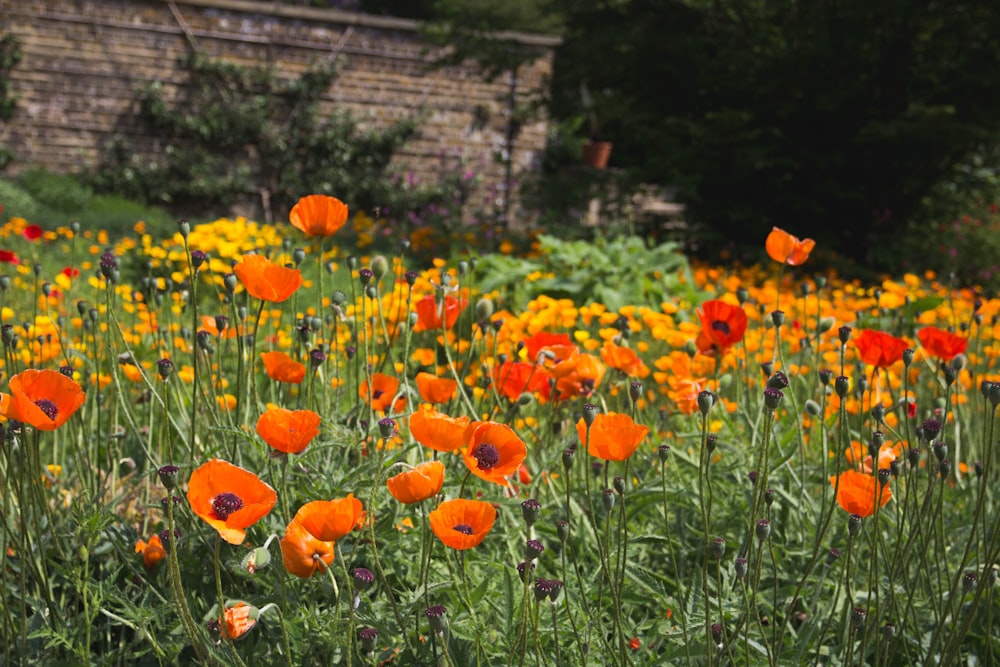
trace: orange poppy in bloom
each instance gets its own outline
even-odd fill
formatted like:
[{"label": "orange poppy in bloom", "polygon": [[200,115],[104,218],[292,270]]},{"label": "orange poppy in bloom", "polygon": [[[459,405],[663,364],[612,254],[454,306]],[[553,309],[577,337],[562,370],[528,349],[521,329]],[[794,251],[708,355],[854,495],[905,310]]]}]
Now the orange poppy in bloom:
[{"label": "orange poppy in bloom", "polygon": [[917,336],[922,346],[935,356],[945,361],[949,361],[966,350],[967,338],[933,327],[924,327],[917,332]]},{"label": "orange poppy in bloom", "polygon": [[279,303],[288,299],[303,283],[303,277],[299,270],[281,266],[258,254],[248,253],[243,255],[242,260],[234,266],[233,271],[250,295],[259,299],[270,302]]},{"label": "orange poppy in bloom", "polygon": [[524,340],[524,347],[527,357],[532,363],[536,361],[539,352],[546,348],[557,346],[568,346],[575,347],[574,343],[569,335],[565,333],[558,334],[541,331]]},{"label": "orange poppy in bloom", "polygon": [[219,459],[212,459],[201,466],[191,474],[187,496],[192,509],[198,516],[218,531],[222,538],[232,544],[241,544],[246,537],[246,529],[268,514],[276,502],[275,490],[251,472]]},{"label": "orange poppy in bloom", "polygon": [[908,342],[904,340],[880,331],[866,329],[862,331],[860,335],[853,339],[862,361],[867,364],[877,367],[886,368],[901,360],[903,353],[909,346]]},{"label": "orange poppy in bloom", "polygon": [[439,493],[443,485],[445,469],[444,464],[439,461],[429,461],[418,465],[412,469],[399,474],[387,479],[387,486],[392,496],[401,503],[408,504],[418,503],[433,497]]},{"label": "orange poppy in bloom", "polygon": [[643,378],[649,376],[650,370],[632,349],[607,341],[602,347],[600,351],[601,358],[608,367],[619,371],[628,377]]},{"label": "orange poppy in bloom", "polygon": [[443,502],[428,515],[431,528],[434,533],[446,546],[458,550],[466,550],[478,546],[490,531],[496,518],[496,511],[492,504],[477,500],[454,499]]},{"label": "orange poppy in bloom", "polygon": [[606,367],[596,356],[589,354],[580,355],[573,365],[571,372],[559,377],[556,383],[556,395],[560,400],[564,400],[582,397],[586,398],[592,395],[594,391],[600,384],[606,372]]},{"label": "orange poppy in bloom", "polygon": [[373,410],[384,412],[392,405],[394,411],[399,412],[405,408],[406,397],[399,397],[393,402],[399,388],[399,380],[395,377],[380,373],[374,373],[372,377],[371,390],[369,395],[369,385],[367,379],[362,382],[359,388],[359,397],[369,403]]},{"label": "orange poppy in bloom", "polygon": [[316,412],[309,410],[298,410],[294,411],[278,407],[270,409],[261,414],[256,424],[256,431],[267,444],[275,450],[289,454],[296,454],[302,452],[319,432],[321,418]]},{"label": "orange poppy in bloom", "polygon": [[236,601],[225,608],[223,617],[220,626],[230,640],[235,640],[241,638],[251,631],[256,624],[259,613],[257,608],[244,601]]},{"label": "orange poppy in bloom", "polygon": [[417,374],[415,379],[420,396],[425,402],[439,404],[445,403],[453,399],[457,393],[458,383],[456,380],[449,378],[441,378],[426,372],[421,372]]},{"label": "orange poppy in bloom", "polygon": [[283,563],[287,572],[301,578],[309,578],[318,572],[322,572],[333,563],[335,554],[335,542],[319,540],[304,527],[296,521],[292,521],[286,528],[285,533],[279,542]]},{"label": "orange poppy in bloom", "polygon": [[865,518],[874,514],[876,501],[881,493],[881,499],[880,506],[884,506],[892,496],[891,490],[888,484],[880,491],[878,480],[872,475],[852,470],[848,470],[840,474],[839,487],[837,481],[837,476],[830,476],[830,482],[837,490],[837,501],[844,510],[851,514],[856,514]]},{"label": "orange poppy in bloom", "polygon": [[333,196],[314,194],[300,198],[290,211],[289,220],[293,226],[311,237],[327,237],[333,235],[346,224],[348,217],[348,205]]},{"label": "orange poppy in bloom", "polygon": [[426,447],[441,452],[448,452],[456,450],[464,446],[466,442],[465,432],[470,423],[469,417],[465,416],[454,418],[438,411],[428,404],[415,411],[409,418],[409,429],[413,438]]},{"label": "orange poppy in bloom", "polygon": [[418,319],[414,328],[415,332],[431,330],[451,329],[466,305],[465,299],[460,299],[448,294],[440,304],[433,295],[426,295],[415,303]]},{"label": "orange poppy in bloom", "polygon": [[337,541],[355,529],[363,526],[365,515],[361,501],[354,497],[353,493],[344,498],[326,501],[322,500],[312,501],[300,507],[293,518],[293,522],[298,523],[317,539],[321,541]]},{"label": "orange poppy in bloom", "polygon": [[552,377],[561,378],[573,372],[581,358],[580,349],[575,345],[550,345],[540,349],[538,355],[530,359],[530,362],[537,363],[544,367]]},{"label": "orange poppy in bloom", "polygon": [[526,445],[508,425],[493,422],[475,422],[466,429],[467,444],[463,452],[464,461],[474,475],[484,480],[504,486],[508,483],[506,478],[517,472],[527,453]]},{"label": "orange poppy in bloom", "polygon": [[292,359],[289,355],[281,351],[273,351],[260,354],[267,374],[274,381],[292,384],[300,384],[305,377],[306,371],[305,365]]},{"label": "orange poppy in bloom", "polygon": [[741,306],[731,304],[721,300],[710,300],[703,303],[701,308],[697,311],[701,324],[701,331],[696,338],[696,345],[699,351],[705,354],[712,354],[716,352],[723,352],[743,339],[747,326],[747,315]]},{"label": "orange poppy in bloom", "polygon": [[8,381],[9,394],[0,394],[0,414],[9,419],[13,419],[30,425],[38,430],[49,431],[59,428],[74,414],[85,401],[85,394],[78,383],[59,372],[51,370],[28,369],[13,376]]},{"label": "orange poppy in bloom", "polygon": [[765,245],[768,255],[777,262],[794,266],[800,265],[804,263],[815,246],[815,241],[811,239],[802,240],[777,227],[773,227],[766,240]]},{"label": "orange poppy in bloom", "polygon": [[532,363],[507,361],[494,369],[493,380],[500,394],[512,401],[516,401],[523,393],[530,393],[539,395],[543,399],[547,399],[550,393],[549,378],[548,372]]},{"label": "orange poppy in bloom", "polygon": [[[612,460],[621,461],[628,459],[649,432],[649,428],[643,425],[636,424],[629,415],[618,413],[597,414],[590,428],[588,452],[593,456],[608,461]],[[587,425],[581,417],[577,423],[577,431],[582,443],[588,444],[587,437]]]},{"label": "orange poppy in bloom", "polygon": [[142,553],[144,564],[147,570],[151,570],[160,562],[167,557],[167,553],[162,544],[160,537],[154,534],[147,542],[141,539],[136,544],[135,549],[135,553]]}]

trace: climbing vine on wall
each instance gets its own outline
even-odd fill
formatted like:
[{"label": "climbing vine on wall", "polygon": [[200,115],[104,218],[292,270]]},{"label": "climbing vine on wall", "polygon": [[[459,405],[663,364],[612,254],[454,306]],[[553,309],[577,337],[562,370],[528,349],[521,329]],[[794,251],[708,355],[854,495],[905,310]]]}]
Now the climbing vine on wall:
[{"label": "climbing vine on wall", "polygon": [[385,174],[394,151],[416,133],[417,119],[404,119],[383,130],[362,129],[350,112],[339,108],[328,114],[321,113],[320,100],[337,76],[336,62],[318,62],[296,79],[286,80],[273,68],[244,67],[192,53],[181,62],[189,80],[176,96],[169,96],[163,84],[153,83],[138,91],[137,120],[154,142],[142,146],[123,136],[116,138],[95,178],[95,187],[176,209],[222,209],[257,195],[268,213],[280,219],[298,196],[310,192],[334,194],[352,202],[352,207],[373,208],[391,199],[390,181]]},{"label": "climbing vine on wall", "polygon": [[[11,92],[10,72],[22,60],[22,53],[18,39],[13,34],[6,34],[0,37],[0,120],[7,119],[13,116],[17,102],[17,96]],[[13,155],[0,145],[0,168],[4,167],[12,159]]]}]

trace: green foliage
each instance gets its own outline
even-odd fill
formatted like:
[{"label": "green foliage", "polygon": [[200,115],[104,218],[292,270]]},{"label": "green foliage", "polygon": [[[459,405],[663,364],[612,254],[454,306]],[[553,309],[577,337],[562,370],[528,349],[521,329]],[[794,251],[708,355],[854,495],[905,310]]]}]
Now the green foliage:
[{"label": "green foliage", "polygon": [[[9,77],[10,70],[16,66],[22,60],[22,54],[19,42],[15,35],[5,33],[0,39],[0,120],[7,119],[13,116],[17,102],[17,96],[11,93],[11,89]],[[0,169],[4,168],[13,158],[13,154],[4,148],[0,146]]]},{"label": "green foliage", "polygon": [[[480,285],[484,291],[500,290],[512,305],[522,306],[529,300],[544,294],[553,298],[569,298],[578,303],[593,300],[604,304],[612,311],[627,305],[659,305],[671,295],[675,296],[694,283],[690,278],[687,260],[676,243],[666,243],[649,248],[639,237],[623,235],[591,242],[580,240],[568,241],[542,234],[538,239],[540,254],[537,258],[527,259],[498,255],[485,256],[480,262],[482,277]],[[530,281],[529,276],[541,272],[545,277]]]},{"label": "green foliage", "polygon": [[327,193],[351,202],[352,207],[367,209],[382,203],[389,189],[385,174],[394,151],[414,134],[418,123],[413,119],[399,121],[384,131],[362,130],[349,112],[340,109],[325,117],[320,113],[319,101],[336,76],[336,65],[330,61],[319,62],[297,79],[286,81],[273,69],[243,67],[192,54],[182,62],[190,77],[178,100],[166,101],[161,84],[152,84],[140,92],[139,119],[165,146],[153,155],[122,138],[117,141],[95,179],[95,188],[162,205],[218,211],[256,192],[268,206],[272,215],[284,216],[298,197],[305,193]]},{"label": "green foliage", "polygon": [[73,214],[87,206],[93,197],[93,192],[73,176],[54,173],[42,168],[36,167],[26,171],[18,177],[18,184],[40,204],[56,211]]}]

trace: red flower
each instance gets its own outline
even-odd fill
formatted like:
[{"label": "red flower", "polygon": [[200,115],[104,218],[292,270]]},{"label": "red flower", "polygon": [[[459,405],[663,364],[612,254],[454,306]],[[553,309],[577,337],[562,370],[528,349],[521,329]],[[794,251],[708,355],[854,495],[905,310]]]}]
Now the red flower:
[{"label": "red flower", "polygon": [[201,466],[192,473],[189,480],[188,500],[194,513],[218,531],[222,538],[232,544],[241,544],[245,538],[247,529],[270,512],[277,500],[275,490],[250,472],[225,461],[213,458]]},{"label": "red flower", "polygon": [[908,342],[880,331],[870,330],[863,330],[859,336],[854,339],[855,344],[864,363],[877,367],[886,368],[901,360],[903,353],[909,346]]},{"label": "red flower", "polygon": [[510,400],[515,401],[525,392],[539,394],[542,398],[547,399],[549,394],[549,376],[546,371],[530,363],[508,361],[495,369],[493,380],[499,392]]},{"label": "red flower", "polygon": [[[615,460],[620,461],[628,459],[634,453],[638,446],[649,432],[649,428],[643,425],[636,424],[629,415],[617,413],[597,414],[590,428],[588,454],[607,461]],[[576,426],[581,443],[588,444],[586,423],[581,417]]]},{"label": "red flower", "polygon": [[296,361],[284,352],[278,351],[264,352],[261,355],[267,375],[272,379],[279,382],[283,382],[291,384],[300,384],[305,377],[306,371],[305,365]]},{"label": "red flower", "polygon": [[43,229],[40,226],[32,224],[25,227],[23,234],[24,238],[30,241],[34,241],[42,237],[44,233]]},{"label": "red flower", "polygon": [[79,269],[73,267],[66,267],[60,272],[68,278],[76,278],[80,273]]},{"label": "red flower", "polygon": [[837,501],[846,512],[864,517],[874,515],[876,500],[880,501],[880,506],[884,506],[892,496],[891,490],[888,484],[880,490],[878,481],[873,475],[851,470],[847,470],[839,476],[839,485],[837,476],[830,476],[831,485],[837,489]]},{"label": "red flower", "polygon": [[314,194],[299,199],[289,214],[290,223],[310,237],[324,237],[333,236],[348,220],[348,206],[339,199],[325,195]]},{"label": "red flower", "polygon": [[12,251],[8,250],[0,250],[0,263],[19,264],[19,259],[16,253]]},{"label": "red flower", "polygon": [[417,374],[415,379],[418,389],[419,394],[424,401],[429,403],[440,404],[446,403],[454,398],[457,392],[458,386],[458,381],[450,378],[440,378],[430,373],[422,372]]},{"label": "red flower", "polygon": [[456,450],[466,445],[465,432],[470,423],[469,417],[463,416],[456,418],[451,417],[434,409],[432,405],[428,404],[422,406],[409,417],[409,426],[412,437],[423,445],[431,449],[442,452],[448,452]]},{"label": "red flower", "polygon": [[432,531],[446,546],[458,550],[467,550],[479,545],[490,531],[496,518],[496,510],[489,502],[476,500],[455,499],[442,502],[437,508],[429,513],[428,518]]},{"label": "red flower", "polygon": [[532,362],[536,361],[538,353],[544,348],[556,346],[575,346],[569,335],[565,333],[557,334],[541,331],[524,340],[524,346],[528,359]]},{"label": "red flower", "polygon": [[451,329],[467,303],[448,294],[442,303],[438,303],[434,295],[427,295],[415,303],[418,316],[417,324],[414,328],[415,332],[430,330],[441,331],[443,322],[445,329]]},{"label": "red flower", "polygon": [[918,331],[917,336],[922,346],[935,356],[947,362],[965,351],[967,343],[967,338],[933,327],[926,327]]},{"label": "red flower", "polygon": [[406,401],[405,397],[399,397],[393,402],[399,388],[399,380],[394,377],[381,373],[374,373],[372,377],[371,392],[369,396],[369,385],[367,379],[362,382],[359,388],[359,397],[368,402],[373,410],[384,412],[388,410],[391,405],[395,412],[401,412],[405,407]]},{"label": "red flower", "polygon": [[507,486],[507,477],[517,472],[527,454],[526,445],[508,425],[494,422],[477,422],[470,425],[466,431],[467,446],[463,452],[464,461],[473,475],[502,486]]},{"label": "red flower", "polygon": [[710,300],[703,303],[701,309],[697,311],[702,327],[701,331],[696,340],[697,349],[705,354],[712,354],[718,352],[723,352],[743,339],[747,325],[747,316],[741,306],[733,305],[721,300]]},{"label": "red flower", "polygon": [[7,385],[11,395],[0,394],[0,415],[26,423],[37,429],[45,431],[55,430],[64,424],[79,408],[85,402],[85,394],[78,383],[57,371],[49,370],[28,369],[10,378]]},{"label": "red flower", "polygon": [[248,253],[243,255],[242,260],[234,266],[233,271],[250,295],[262,300],[277,303],[287,300],[302,284],[303,280],[301,272],[295,269],[283,267],[270,261],[262,255]]}]

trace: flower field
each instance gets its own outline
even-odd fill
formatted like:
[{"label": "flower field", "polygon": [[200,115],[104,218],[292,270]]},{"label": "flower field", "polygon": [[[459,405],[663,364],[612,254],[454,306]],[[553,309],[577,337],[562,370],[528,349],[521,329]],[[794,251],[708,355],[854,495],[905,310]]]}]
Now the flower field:
[{"label": "flower field", "polygon": [[[0,303],[3,353],[0,562],[1,664],[214,665],[828,665],[995,664],[1000,658],[1000,610],[996,591],[1000,546],[997,406],[1000,402],[1000,297],[910,274],[869,286],[808,272],[813,242],[775,228],[761,243],[773,261],[762,267],[649,269],[650,280],[678,287],[663,300],[622,305],[542,293],[524,301],[497,285],[488,257],[441,258],[420,266],[403,242],[397,255],[362,257],[337,244],[337,232],[352,221],[347,204],[315,194],[299,201],[284,223],[271,227],[240,219],[153,229],[140,222],[125,239],[72,227],[51,229],[14,217],[0,228]],[[537,270],[522,283],[560,278]]]}]

